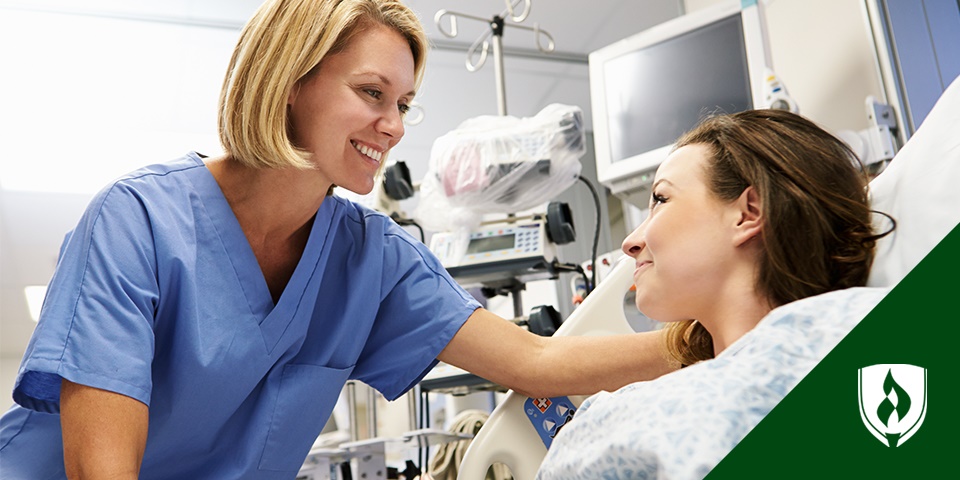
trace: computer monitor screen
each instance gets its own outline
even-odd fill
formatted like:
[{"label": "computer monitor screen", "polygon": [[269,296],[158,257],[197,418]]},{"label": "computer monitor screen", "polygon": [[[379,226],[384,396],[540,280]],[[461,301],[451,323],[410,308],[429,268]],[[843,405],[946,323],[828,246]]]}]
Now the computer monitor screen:
[{"label": "computer monitor screen", "polygon": [[[604,79],[607,95],[608,118],[612,119],[608,140],[610,144],[611,162],[618,162],[633,156],[668,144],[696,124],[705,113],[716,110],[734,112],[752,108],[740,20],[735,17],[729,17],[661,43],[653,47],[631,52],[607,62],[604,66]],[[657,72],[654,76],[643,72]]]},{"label": "computer monitor screen", "polygon": [[752,108],[762,102],[762,75],[768,59],[757,12],[741,9],[739,2],[734,6],[726,5],[677,18],[592,53],[590,57],[590,80],[598,179],[615,193],[645,188],[651,180],[656,168],[668,154],[673,142],[705,116],[716,112],[731,113]]}]

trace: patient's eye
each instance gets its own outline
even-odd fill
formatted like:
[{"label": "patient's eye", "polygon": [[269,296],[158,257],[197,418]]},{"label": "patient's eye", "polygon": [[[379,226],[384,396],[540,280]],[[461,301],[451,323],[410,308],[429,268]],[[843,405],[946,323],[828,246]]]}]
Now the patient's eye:
[{"label": "patient's eye", "polygon": [[654,192],[651,197],[651,209],[652,209],[661,204],[666,203],[668,199],[664,196]]}]

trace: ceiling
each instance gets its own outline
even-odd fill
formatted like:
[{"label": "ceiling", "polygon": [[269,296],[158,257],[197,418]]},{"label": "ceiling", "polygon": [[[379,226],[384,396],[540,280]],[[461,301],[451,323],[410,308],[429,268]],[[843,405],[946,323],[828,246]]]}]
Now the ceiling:
[{"label": "ceiling", "polygon": [[[535,22],[552,36],[557,48],[552,57],[537,55],[533,32],[507,27],[504,38],[508,112],[513,115],[528,117],[550,102],[572,103],[584,107],[589,128],[588,83],[585,60],[587,53],[680,14],[681,0],[608,0],[585,2],[578,0],[534,1],[529,18],[522,24],[532,27]],[[0,178],[0,358],[20,357],[36,324],[30,319],[24,294],[25,285],[45,285],[53,274],[60,242],[79,217],[92,195],[89,191],[69,193],[8,188],[11,178]],[[435,49],[429,57],[428,74],[418,100],[424,105],[425,119],[420,126],[409,128],[407,136],[394,154],[412,159],[411,172],[414,179],[422,178],[432,141],[470,116],[497,113],[492,65],[486,65],[475,73],[468,73],[464,65],[466,47],[487,28],[483,22],[461,19],[458,38],[450,39],[440,34],[432,18],[440,8],[486,19],[504,10],[504,3],[496,0],[455,1],[451,0],[410,0],[406,2],[420,15]],[[28,2],[0,1],[0,11],[66,15],[79,19],[93,17],[107,21],[189,25],[229,32],[236,32],[260,2],[256,0],[35,0]],[[18,141],[0,130],[0,172],[9,172],[15,165],[36,166],[35,180],[46,183],[51,177],[72,177],[74,171],[98,171],[98,163],[88,160],[48,167],[44,153],[66,142],[67,128],[57,123],[57,117],[73,113],[70,106],[48,104],[42,94],[18,98],[23,92],[0,91],[0,104],[17,99],[23,107],[3,112],[9,127],[50,129],[51,145],[32,144],[15,151],[2,146]],[[22,75],[31,75],[27,68],[18,68],[16,54],[32,55],[27,47],[6,49],[0,53],[0,62]],[[133,157],[138,164],[102,166],[104,178],[114,178],[114,169],[130,170],[146,162]],[[109,149],[122,140],[103,131],[98,148]],[[62,88],[71,76],[53,78],[49,88]],[[32,45],[29,41],[1,37],[4,45]],[[56,37],[57,31],[51,31],[55,43],[70,43],[73,39]],[[129,96],[149,96],[149,92],[132,89]],[[29,79],[29,86],[49,79]],[[130,149],[148,149],[150,145],[134,146]],[[50,61],[61,62],[70,58],[59,58]],[[185,144],[184,151],[195,147]]]}]

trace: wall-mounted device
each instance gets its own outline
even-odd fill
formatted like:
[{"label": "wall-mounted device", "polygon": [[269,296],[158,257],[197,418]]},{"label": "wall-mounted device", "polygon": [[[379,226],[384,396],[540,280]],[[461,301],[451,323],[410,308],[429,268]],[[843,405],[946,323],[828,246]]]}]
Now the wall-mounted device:
[{"label": "wall-mounted device", "polygon": [[799,107],[793,98],[789,95],[785,86],[778,76],[774,73],[772,69],[767,68],[764,73],[765,85],[765,99],[762,107],[766,108],[784,110],[794,113],[799,113]]},{"label": "wall-mounted device", "polygon": [[765,106],[766,81],[765,69],[771,66],[761,2],[743,2],[736,0],[675,18],[591,53],[589,57],[589,72],[598,180],[615,194],[641,208],[646,208],[651,184],[657,167],[666,157],[679,136],[696,125],[703,116],[716,112],[729,113]]}]

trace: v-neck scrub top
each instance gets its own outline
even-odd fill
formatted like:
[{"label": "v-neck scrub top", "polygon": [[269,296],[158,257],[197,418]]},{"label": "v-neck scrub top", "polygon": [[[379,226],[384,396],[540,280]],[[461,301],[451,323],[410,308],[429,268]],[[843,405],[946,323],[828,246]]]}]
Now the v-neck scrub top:
[{"label": "v-neck scrub top", "polygon": [[199,155],[192,153],[177,161],[137,170],[98,193],[64,244],[37,326],[22,362],[13,394],[16,405],[0,420],[0,479],[64,478],[59,410],[60,378],[129,396],[149,405],[149,425],[141,479],[170,478],[293,478],[327,420],[347,379],[359,379],[394,400],[418,382],[436,364],[436,357],[480,304],[454,281],[427,248],[385,216],[338,197],[327,197],[316,214],[304,253],[276,306],[245,235],[220,189]]}]

